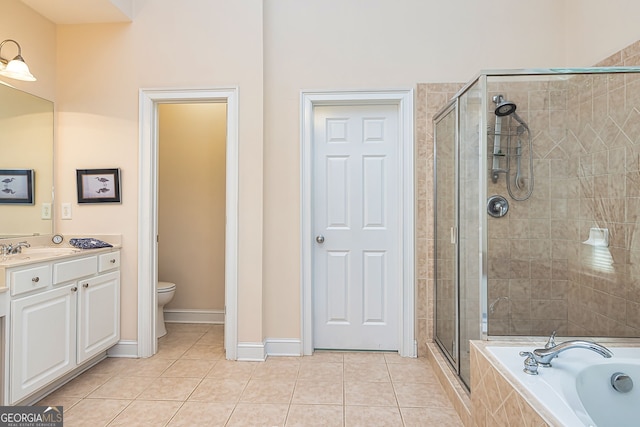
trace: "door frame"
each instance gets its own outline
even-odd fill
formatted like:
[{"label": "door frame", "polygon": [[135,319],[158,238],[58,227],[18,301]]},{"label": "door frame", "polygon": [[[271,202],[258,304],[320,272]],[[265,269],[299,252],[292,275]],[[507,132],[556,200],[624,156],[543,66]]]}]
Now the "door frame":
[{"label": "door frame", "polygon": [[399,140],[401,145],[399,170],[402,184],[402,202],[400,208],[400,226],[402,230],[400,254],[402,279],[399,311],[400,321],[398,351],[402,357],[417,357],[417,343],[415,339],[415,260],[414,247],[415,243],[414,204],[414,124],[413,89],[408,90],[356,91],[301,91],[301,290],[301,326],[302,350],[304,355],[312,355],[314,348],[313,338],[312,261],[313,248],[312,195],[312,170],[313,158],[312,151],[314,112],[315,106],[349,106],[386,104],[398,106],[398,114]]},{"label": "door frame", "polygon": [[140,120],[139,155],[138,249],[138,357],[149,357],[157,352],[157,343],[155,327],[157,307],[156,284],[158,280],[158,272],[157,268],[158,202],[157,192],[158,186],[158,103],[186,103],[227,102],[226,141],[226,209],[225,244],[225,312],[224,339],[226,359],[235,360],[237,356],[237,297],[238,257],[238,178],[239,174],[238,157],[238,87],[223,88],[189,89],[141,89],[139,93]]}]

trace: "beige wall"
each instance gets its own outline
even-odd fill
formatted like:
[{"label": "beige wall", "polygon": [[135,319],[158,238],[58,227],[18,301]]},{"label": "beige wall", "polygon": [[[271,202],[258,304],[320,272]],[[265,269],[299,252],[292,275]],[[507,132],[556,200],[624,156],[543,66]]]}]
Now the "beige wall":
[{"label": "beige wall", "polygon": [[158,270],[159,280],[177,283],[177,290],[173,299],[165,308],[172,309],[224,310],[225,248],[225,198],[226,170],[225,166],[226,138],[226,103],[200,103],[196,104],[160,104],[159,109],[159,145],[158,220],[159,235],[158,256]]},{"label": "beige wall", "polygon": [[[238,336],[239,341],[262,341],[262,266],[262,3],[258,0],[235,2],[220,0],[192,0],[178,3],[172,0],[136,2],[136,18],[132,24],[66,25],[58,27],[58,108],[60,145],[57,178],[57,199],[62,202],[73,202],[73,220],[57,222],[62,233],[92,234],[119,233],[123,234],[122,267],[122,339],[137,339],[137,297],[138,109],[138,92],[140,88],[165,88],[239,87],[239,159],[239,238],[238,313],[239,317]],[[74,174],[76,168],[120,167],[122,172],[122,205],[76,205]]]},{"label": "beige wall", "polygon": [[[239,86],[240,129],[239,307],[238,339],[242,342],[260,342],[266,337],[296,338],[300,335],[299,170],[299,96],[302,89],[414,88],[417,82],[467,81],[480,69],[561,66],[590,63],[589,55],[602,57],[623,47],[617,22],[607,21],[583,29],[565,5],[578,7],[578,1],[542,0],[533,5],[505,0],[475,1],[374,0],[366,2],[351,0],[300,1],[294,0],[191,0],[181,3],[170,0],[137,0],[133,24],[62,25],[51,35],[51,24],[32,14],[15,0],[4,2],[17,14],[0,16],[4,29],[19,26],[24,41],[36,38],[38,47],[24,55],[41,80],[29,89],[55,99],[58,113],[57,202],[74,202],[72,221],[56,221],[62,233],[123,234],[122,288],[122,339],[136,339],[137,281],[138,89],[142,88]],[[75,168],[121,167],[123,204],[107,206],[75,206]],[[626,17],[637,16],[640,6],[621,0],[606,3]],[[583,37],[598,41],[595,51],[582,47]],[[600,3],[590,0],[590,14],[595,17],[600,13]],[[632,37],[637,27],[630,23],[625,36]],[[37,37],[42,32],[51,37]]]},{"label": "beige wall", "polygon": [[[555,1],[545,0],[535,6],[500,0],[486,2],[405,0],[401,1],[377,0],[365,2],[337,0],[315,1],[265,0],[265,116],[264,289],[265,331],[267,337],[300,337],[300,199],[299,99],[301,90],[317,89],[328,90],[396,88],[414,88],[417,82],[468,81],[479,69],[549,66],[564,62],[564,51],[546,48],[563,38],[563,15],[548,13],[558,9]],[[508,35],[497,44],[495,30],[498,25]],[[540,22],[545,22],[545,31],[540,31]]]},{"label": "beige wall", "polygon": [[[37,78],[37,82],[27,82],[5,78],[0,78],[3,83],[7,83],[14,87],[55,102],[56,89],[55,84],[57,72],[56,49],[57,41],[55,25],[38,14],[18,0],[3,0],[0,7],[0,41],[7,39],[14,39],[21,45],[23,57],[33,75]],[[14,44],[10,43],[4,46],[2,50],[2,56],[11,60],[18,52]]]},{"label": "beige wall", "polygon": [[[22,48],[22,55],[37,80],[36,82],[27,82],[0,77],[0,84],[7,85],[49,100],[55,100],[56,52],[56,26],[31,10],[18,0],[6,0],[1,3],[0,24],[0,41],[8,39],[16,40]],[[51,200],[50,184],[35,187],[37,206],[9,206],[5,206],[0,216],[3,222],[2,231],[8,234],[30,234],[36,232],[40,233],[51,229],[51,220],[40,220],[40,203]],[[52,140],[50,114],[48,122],[46,115],[41,115],[28,117],[23,115],[11,119],[21,130],[27,119],[31,125],[27,131],[8,131],[5,114],[16,100],[3,99],[3,127],[2,142],[23,147],[31,146],[20,151],[20,155],[29,156],[34,149],[33,140]],[[46,174],[51,178],[53,165],[48,155],[45,160],[41,155],[29,162],[22,158],[12,158],[8,161],[5,156],[0,162],[1,168],[35,168],[37,179]],[[7,59],[11,59],[17,55],[17,47],[11,42],[2,47],[2,56]],[[19,214],[10,219],[5,215],[9,212]],[[39,222],[38,229],[26,227]],[[37,120],[41,121],[37,125],[33,124]],[[20,138],[30,138],[30,140],[20,140]]]},{"label": "beige wall", "polygon": [[565,31],[566,61],[567,66],[590,66],[640,39],[637,23],[637,18],[640,14],[640,3],[635,1],[619,0],[603,2],[599,0],[566,0],[566,6],[565,21],[563,25]]}]

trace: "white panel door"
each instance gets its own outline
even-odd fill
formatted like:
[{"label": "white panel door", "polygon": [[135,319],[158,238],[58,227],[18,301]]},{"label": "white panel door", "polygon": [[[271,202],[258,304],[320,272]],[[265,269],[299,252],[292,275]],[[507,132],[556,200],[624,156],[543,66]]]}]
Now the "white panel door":
[{"label": "white panel door", "polygon": [[312,211],[314,236],[313,271],[314,348],[319,349],[398,350],[400,344],[399,331],[399,310],[401,286],[400,263],[401,234],[399,213],[402,193],[399,162],[398,105],[357,105],[353,106],[315,106],[314,111],[313,154],[313,206]]}]

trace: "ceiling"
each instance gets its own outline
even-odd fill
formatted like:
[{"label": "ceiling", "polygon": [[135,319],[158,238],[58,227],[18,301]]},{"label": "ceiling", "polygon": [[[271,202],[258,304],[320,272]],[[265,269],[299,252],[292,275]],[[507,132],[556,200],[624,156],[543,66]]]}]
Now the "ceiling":
[{"label": "ceiling", "polygon": [[20,0],[25,4],[46,18],[56,24],[74,24],[97,23],[130,22],[133,20],[133,0],[24,0]]}]

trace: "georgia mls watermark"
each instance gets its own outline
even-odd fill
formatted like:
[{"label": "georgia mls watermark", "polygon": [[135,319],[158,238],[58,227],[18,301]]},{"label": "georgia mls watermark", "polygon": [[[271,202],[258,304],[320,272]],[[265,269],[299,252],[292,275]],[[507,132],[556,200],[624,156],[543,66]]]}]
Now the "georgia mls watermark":
[{"label": "georgia mls watermark", "polygon": [[2,406],[0,409],[0,427],[63,427],[63,406]]}]

